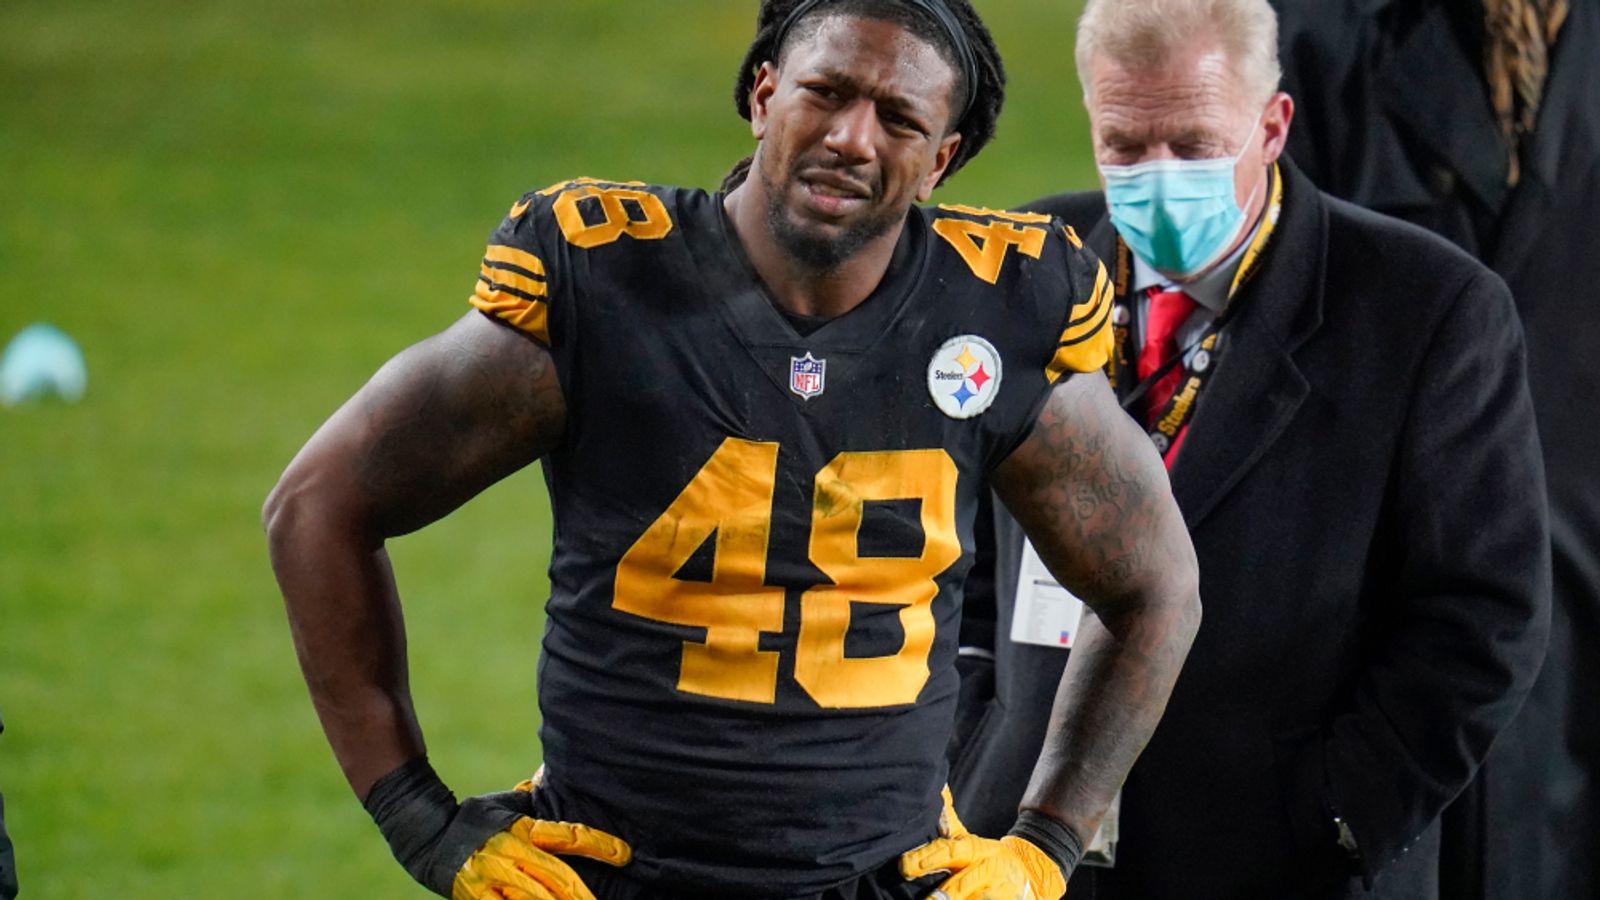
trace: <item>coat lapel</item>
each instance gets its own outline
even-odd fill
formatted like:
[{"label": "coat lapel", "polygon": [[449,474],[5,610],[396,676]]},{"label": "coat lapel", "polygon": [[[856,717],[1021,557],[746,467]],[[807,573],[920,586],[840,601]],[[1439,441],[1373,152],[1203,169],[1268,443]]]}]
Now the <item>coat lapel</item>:
[{"label": "coat lapel", "polygon": [[1194,529],[1269,450],[1309,393],[1309,384],[1291,355],[1321,324],[1326,250],[1326,211],[1320,191],[1284,160],[1285,196],[1282,217],[1259,273],[1239,290],[1232,302],[1242,304],[1223,333],[1223,362],[1201,397],[1171,474],[1174,494],[1190,528]]},{"label": "coat lapel", "polygon": [[[1484,77],[1480,65],[1461,50],[1455,39],[1456,24],[1446,3],[1434,3],[1394,46],[1374,76],[1385,109],[1407,134],[1427,147],[1450,167],[1458,181],[1492,211],[1498,211],[1507,199],[1507,151],[1495,127],[1486,89],[1458,90],[1456,85],[1483,85]],[[1384,187],[1392,187],[1381,170],[1371,176],[1382,186],[1355,200],[1379,209],[1411,199],[1384,196]],[[1391,174],[1405,171],[1403,166],[1389,167]]]}]

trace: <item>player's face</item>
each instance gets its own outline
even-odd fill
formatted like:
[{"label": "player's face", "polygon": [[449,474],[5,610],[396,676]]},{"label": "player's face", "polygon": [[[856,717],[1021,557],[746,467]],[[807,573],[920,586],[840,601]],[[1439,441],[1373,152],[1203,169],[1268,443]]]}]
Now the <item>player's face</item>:
[{"label": "player's face", "polygon": [[781,245],[798,259],[826,268],[836,265],[902,221],[911,202],[927,200],[951,159],[960,137],[947,132],[955,73],[932,46],[893,23],[834,15],[823,20],[815,35],[790,42],[780,69],[767,63],[758,74],[752,97],[752,126],[760,143],[756,168],[768,199],[768,225]]}]

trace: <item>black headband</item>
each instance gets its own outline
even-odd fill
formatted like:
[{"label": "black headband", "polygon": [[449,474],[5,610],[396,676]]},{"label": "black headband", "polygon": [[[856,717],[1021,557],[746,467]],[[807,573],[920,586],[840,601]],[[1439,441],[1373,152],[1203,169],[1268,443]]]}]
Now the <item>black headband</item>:
[{"label": "black headband", "polygon": [[[958,129],[975,104],[978,91],[978,68],[976,55],[963,27],[943,0],[904,0],[909,4],[925,12],[933,18],[945,32],[958,58],[965,87],[965,103],[959,115],[953,120]],[[818,6],[831,0],[802,0],[783,22],[776,33],[773,45],[773,52],[775,57],[780,53],[788,33],[798,21]]]}]

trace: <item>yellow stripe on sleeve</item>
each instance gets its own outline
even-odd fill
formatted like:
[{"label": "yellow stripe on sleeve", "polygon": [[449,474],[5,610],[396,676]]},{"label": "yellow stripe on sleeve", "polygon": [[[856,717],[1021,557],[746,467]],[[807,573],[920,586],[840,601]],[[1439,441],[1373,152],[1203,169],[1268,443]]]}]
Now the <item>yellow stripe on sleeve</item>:
[{"label": "yellow stripe on sleeve", "polygon": [[1072,314],[1058,341],[1064,343],[1073,343],[1093,332],[1102,324],[1101,320],[1111,301],[1110,279],[1103,264],[1098,267],[1095,281],[1087,301],[1075,304],[1072,309]]},{"label": "yellow stripe on sleeve", "polygon": [[1110,360],[1114,347],[1113,330],[1110,326],[1113,294],[1109,276],[1103,264],[1098,264],[1095,282],[1087,302],[1074,305],[1069,322],[1063,332],[1056,352],[1046,369],[1047,381],[1054,383],[1067,372],[1089,372],[1104,368]]},{"label": "yellow stripe on sleeve", "polygon": [[534,276],[542,276],[546,275],[544,265],[540,259],[532,254],[513,247],[498,245],[489,245],[485,255],[485,263],[497,263],[517,267]]},{"label": "yellow stripe on sleeve", "polygon": [[550,341],[548,326],[548,305],[542,300],[531,300],[506,291],[497,289],[489,282],[480,277],[473,294],[469,300],[474,307],[528,333],[547,345]]},{"label": "yellow stripe on sleeve", "polygon": [[481,276],[501,288],[509,288],[536,297],[546,297],[548,290],[546,282],[525,276],[513,270],[497,268],[492,268],[486,263],[480,270]]},{"label": "yellow stripe on sleeve", "polygon": [[488,245],[474,294],[469,299],[473,306],[526,332],[545,343],[549,343],[547,298],[549,293],[548,283],[542,279],[546,271],[541,259],[530,253],[511,246]]}]

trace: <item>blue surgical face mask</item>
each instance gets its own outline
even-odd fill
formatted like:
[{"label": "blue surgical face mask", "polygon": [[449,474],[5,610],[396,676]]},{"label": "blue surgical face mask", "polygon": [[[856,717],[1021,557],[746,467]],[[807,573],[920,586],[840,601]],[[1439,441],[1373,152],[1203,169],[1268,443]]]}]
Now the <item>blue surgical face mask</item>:
[{"label": "blue surgical face mask", "polygon": [[1236,199],[1235,167],[1260,122],[1259,115],[1239,153],[1231,157],[1199,160],[1159,160],[1128,166],[1100,165],[1100,171],[1104,179],[1106,199],[1114,227],[1133,253],[1162,273],[1181,278],[1199,273],[1218,261],[1239,232],[1245,216]]}]

